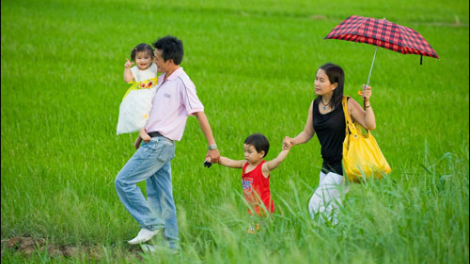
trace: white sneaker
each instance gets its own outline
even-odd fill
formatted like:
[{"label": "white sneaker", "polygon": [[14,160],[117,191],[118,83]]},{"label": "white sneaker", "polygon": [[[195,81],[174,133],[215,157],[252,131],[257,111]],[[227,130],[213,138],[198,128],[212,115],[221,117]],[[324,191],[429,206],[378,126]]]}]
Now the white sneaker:
[{"label": "white sneaker", "polygon": [[129,241],[128,242],[128,243],[133,245],[140,244],[146,242],[158,234],[159,230],[158,229],[153,231],[143,228],[139,231],[139,232],[137,236],[133,239]]}]

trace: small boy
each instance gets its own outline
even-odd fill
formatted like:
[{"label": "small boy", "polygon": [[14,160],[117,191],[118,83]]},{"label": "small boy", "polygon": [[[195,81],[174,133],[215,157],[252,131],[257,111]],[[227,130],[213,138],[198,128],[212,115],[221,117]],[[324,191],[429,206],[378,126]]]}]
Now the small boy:
[{"label": "small boy", "polygon": [[[250,207],[249,207],[248,211],[252,216],[254,212],[257,216],[266,216],[266,212],[273,213],[274,211],[274,204],[271,195],[269,186],[270,172],[279,166],[289,153],[290,147],[288,144],[283,144],[283,149],[277,157],[270,161],[265,161],[264,158],[267,154],[269,149],[269,142],[265,136],[261,134],[252,134],[245,139],[244,146],[244,154],[245,160],[232,160],[226,157],[220,157],[218,163],[224,166],[232,168],[242,168],[242,184],[245,198]],[[255,231],[253,226],[247,231],[250,233],[254,233]],[[259,230],[259,225],[256,225],[256,229]]]}]

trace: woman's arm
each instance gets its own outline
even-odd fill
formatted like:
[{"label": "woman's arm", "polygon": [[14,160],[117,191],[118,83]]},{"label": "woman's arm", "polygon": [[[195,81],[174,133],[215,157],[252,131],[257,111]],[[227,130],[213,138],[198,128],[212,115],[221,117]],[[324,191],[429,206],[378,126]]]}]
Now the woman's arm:
[{"label": "woman's arm", "polygon": [[314,103],[312,100],[312,102],[309,109],[308,116],[304,130],[300,133],[294,138],[285,137],[285,141],[290,145],[295,145],[302,144],[307,142],[314,136],[315,132],[313,126],[313,111]]},{"label": "woman's arm", "polygon": [[372,92],[370,86],[366,87],[364,86],[362,93],[362,97],[364,98],[365,104],[365,111],[360,105],[360,104],[353,99],[348,100],[348,111],[353,120],[359,123],[363,127],[368,130],[375,130],[376,126],[375,117],[371,104],[370,99]]}]

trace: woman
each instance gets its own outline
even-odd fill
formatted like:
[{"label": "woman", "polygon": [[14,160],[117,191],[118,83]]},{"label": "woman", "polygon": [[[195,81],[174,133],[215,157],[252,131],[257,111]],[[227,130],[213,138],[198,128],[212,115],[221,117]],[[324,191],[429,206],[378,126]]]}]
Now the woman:
[{"label": "woman", "polygon": [[[307,121],[304,130],[294,138],[286,137],[283,143],[291,146],[301,144],[308,142],[316,133],[321,145],[321,151],[323,162],[322,168],[320,174],[320,184],[310,200],[309,205],[309,209],[312,219],[316,217],[319,213],[323,214],[333,224],[337,223],[336,215],[341,201],[341,192],[337,187],[343,184],[342,156],[343,148],[343,144],[346,134],[346,124],[342,106],[342,102],[344,87],[344,73],[341,67],[335,64],[327,63],[318,69],[315,80],[315,93],[317,97],[311,104],[309,109]],[[365,111],[353,98],[348,98],[348,112],[352,119],[368,130],[374,130],[376,126],[375,119],[370,100],[371,94],[371,87],[364,85],[362,93],[365,104]]]}]

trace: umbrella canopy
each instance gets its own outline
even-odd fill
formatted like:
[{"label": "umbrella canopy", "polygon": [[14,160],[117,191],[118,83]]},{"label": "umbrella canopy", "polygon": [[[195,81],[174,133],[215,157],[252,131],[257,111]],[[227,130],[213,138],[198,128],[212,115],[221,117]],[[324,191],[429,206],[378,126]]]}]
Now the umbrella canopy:
[{"label": "umbrella canopy", "polygon": [[416,31],[410,28],[390,22],[385,19],[379,19],[356,16],[350,16],[333,29],[324,39],[337,39],[370,44],[376,46],[376,48],[372,62],[367,82],[367,86],[369,83],[378,47],[381,47],[405,54],[414,54],[421,55],[421,65],[422,63],[422,56],[427,56],[439,59],[438,55],[425,39]]},{"label": "umbrella canopy", "polygon": [[324,39],[337,39],[363,43],[374,45],[405,54],[414,54],[436,58],[439,58],[437,54],[425,39],[416,31],[410,28],[393,23],[383,19],[379,19],[356,16],[350,16],[333,29]]}]

